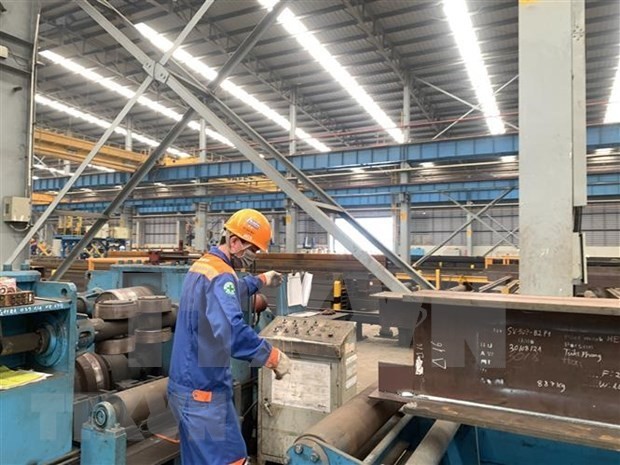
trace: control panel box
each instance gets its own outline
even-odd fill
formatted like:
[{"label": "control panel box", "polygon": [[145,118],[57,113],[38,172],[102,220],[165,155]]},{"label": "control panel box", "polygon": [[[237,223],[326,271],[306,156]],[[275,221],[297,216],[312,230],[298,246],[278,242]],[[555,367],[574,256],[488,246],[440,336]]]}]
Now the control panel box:
[{"label": "control panel box", "polygon": [[30,198],[24,197],[6,196],[3,200],[3,221],[10,223],[26,223],[30,222],[31,216],[31,209]]},{"label": "control panel box", "polygon": [[285,464],[286,452],[300,434],[346,402],[357,393],[357,361],[355,327],[354,322],[335,321],[321,316],[305,318],[286,316],[279,316],[260,334],[275,347],[279,348],[291,358],[291,373],[278,381],[271,370],[261,369],[259,384],[259,410],[258,455],[259,463],[263,464],[267,461]]}]

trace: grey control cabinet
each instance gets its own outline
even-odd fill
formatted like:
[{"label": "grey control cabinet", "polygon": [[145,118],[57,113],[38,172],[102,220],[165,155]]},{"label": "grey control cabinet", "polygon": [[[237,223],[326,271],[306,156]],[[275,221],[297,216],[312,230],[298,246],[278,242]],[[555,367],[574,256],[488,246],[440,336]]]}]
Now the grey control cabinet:
[{"label": "grey control cabinet", "polygon": [[284,351],[292,360],[291,373],[278,381],[271,370],[261,369],[259,378],[258,419],[258,460],[261,465],[268,461],[285,464],[286,452],[299,435],[354,396],[357,388],[357,363],[355,323],[339,321],[318,317],[301,318],[279,316],[260,334],[273,345]]}]

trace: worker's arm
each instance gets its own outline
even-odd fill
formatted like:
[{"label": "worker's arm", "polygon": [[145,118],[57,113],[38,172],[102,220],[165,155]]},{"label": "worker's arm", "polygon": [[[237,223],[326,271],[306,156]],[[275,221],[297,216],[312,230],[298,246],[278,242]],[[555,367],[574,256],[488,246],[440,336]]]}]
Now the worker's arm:
[{"label": "worker's arm", "polygon": [[[239,286],[241,291],[240,295],[253,295],[264,286],[273,287],[278,287],[282,282],[282,275],[274,270],[271,270],[256,276],[250,275],[245,276],[239,280]],[[243,293],[247,292],[247,294]]]},{"label": "worker's arm", "polygon": [[254,294],[264,286],[265,281],[258,276],[250,275],[246,275],[239,279],[239,284],[240,296],[250,296]]},{"label": "worker's arm", "polygon": [[258,336],[254,330],[244,321],[237,291],[237,282],[231,274],[225,273],[212,280],[213,292],[223,313],[223,317],[215,312],[208,311],[207,316],[213,328],[217,328],[221,334],[229,334],[231,346],[230,353],[233,358],[249,361],[255,366],[269,365],[279,357],[277,349],[273,349],[269,343]]}]

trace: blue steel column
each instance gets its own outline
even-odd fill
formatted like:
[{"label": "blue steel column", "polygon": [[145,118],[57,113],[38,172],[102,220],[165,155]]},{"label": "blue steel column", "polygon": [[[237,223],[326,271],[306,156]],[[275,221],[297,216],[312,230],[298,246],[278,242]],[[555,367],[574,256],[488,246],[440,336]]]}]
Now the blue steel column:
[{"label": "blue steel column", "polygon": [[[9,49],[9,57],[0,61],[0,101],[2,105],[0,116],[0,200],[9,196],[23,197],[27,195],[29,131],[28,126],[28,111],[32,96],[29,94],[31,70],[31,64],[16,61],[15,57],[31,57],[34,39],[35,19],[39,2],[3,2],[6,10],[0,14],[0,30],[3,34],[2,44]],[[12,228],[0,220],[0,262],[6,261],[24,236],[24,232]],[[26,256],[26,250],[18,257],[21,262]]]},{"label": "blue steel column", "polygon": [[520,246],[520,277],[522,294],[568,296],[573,295],[573,271],[574,257],[573,216],[574,198],[580,205],[584,202],[585,169],[574,170],[574,158],[581,159],[585,150],[585,87],[579,83],[585,78],[585,54],[579,52],[583,47],[584,15],[584,0],[563,2],[548,1],[530,2],[519,2],[519,134]]}]

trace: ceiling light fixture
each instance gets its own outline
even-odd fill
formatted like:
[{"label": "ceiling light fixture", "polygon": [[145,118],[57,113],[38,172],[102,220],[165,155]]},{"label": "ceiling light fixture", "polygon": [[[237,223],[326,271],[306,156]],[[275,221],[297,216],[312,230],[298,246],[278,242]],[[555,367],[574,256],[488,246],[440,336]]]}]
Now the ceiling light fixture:
[{"label": "ceiling light fixture", "polygon": [[[285,8],[278,17],[278,21],[287,32],[294,37],[297,41],[332,77],[335,81],[339,83],[360,106],[399,144],[404,143],[404,134],[391,119],[356,81],[356,80],[306,27],[303,23],[289,8]],[[270,9],[278,2],[273,0],[258,0],[263,7]]]},{"label": "ceiling light fixture", "polygon": [[[41,94],[35,94],[35,101],[36,103],[56,110],[105,129],[111,126],[111,122],[102,119],[59,101],[50,98]],[[133,140],[135,140],[151,147],[157,147],[159,142],[144,135],[131,131],[130,133]],[[180,158],[187,158],[191,156],[189,153],[170,147],[167,152]],[[127,132],[125,128],[117,127],[114,132],[120,135],[126,136]],[[89,165],[92,167],[113,172],[113,170],[95,165]]]},{"label": "ceiling light fixture", "polygon": [[[242,87],[235,84],[229,79],[225,79],[219,86],[228,93],[249,106],[287,131],[290,131],[291,125],[290,121],[286,118],[282,116],[266,104],[247,92]],[[187,68],[199,74],[208,81],[214,80],[217,76],[217,71],[183,49],[177,49],[173,54],[174,58],[181,63],[187,65]],[[164,52],[170,49],[173,43],[145,23],[137,23],[136,27],[144,37],[145,37],[156,47]],[[329,152],[331,149],[310,135],[302,129],[297,128],[294,133],[299,139],[321,152]]]},{"label": "ceiling light fixture", "polygon": [[486,119],[486,123],[491,134],[495,135],[504,134],[506,130],[500,114],[488,73],[484,63],[479,45],[465,0],[443,0],[443,8],[451,28],[461,56],[465,63],[468,75],[475,92],[478,102]]},{"label": "ceiling light fixture", "polygon": [[350,170],[354,173],[364,173],[364,169],[360,167],[355,167]]},{"label": "ceiling light fixture", "polygon": [[518,159],[517,158],[515,155],[510,155],[512,156],[502,156],[500,157],[501,161],[505,163],[514,162]]},{"label": "ceiling light fixture", "polygon": [[[49,50],[44,50],[38,54],[61,66],[68,70],[80,75],[97,84],[128,99],[132,98],[136,93],[129,88],[119,84],[111,78],[106,78],[99,74],[80,65],[74,61]],[[163,105],[143,95],[138,98],[138,103],[147,107],[152,110],[177,122],[182,119],[182,115],[174,110]],[[206,135],[230,147],[235,147],[228,139],[207,127],[205,130]],[[187,126],[200,133],[200,124],[196,121],[191,121]]]},{"label": "ceiling light fixture", "polygon": [[432,162],[421,162],[420,165],[423,168],[428,168],[433,167],[436,165]]}]

